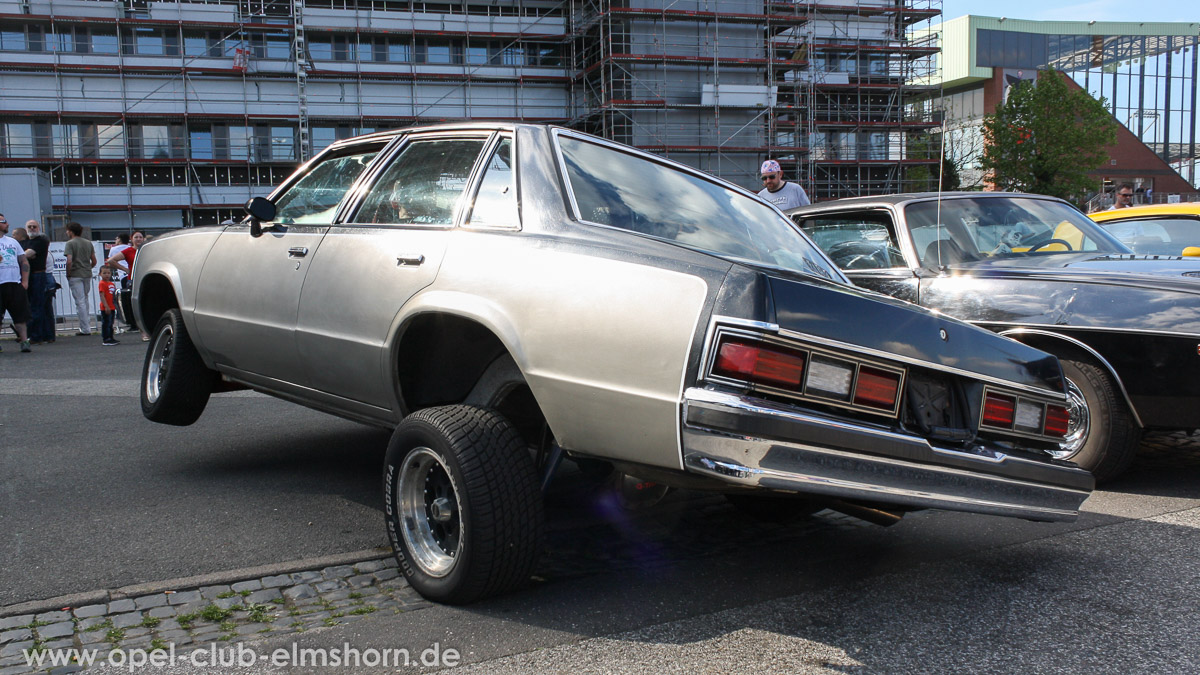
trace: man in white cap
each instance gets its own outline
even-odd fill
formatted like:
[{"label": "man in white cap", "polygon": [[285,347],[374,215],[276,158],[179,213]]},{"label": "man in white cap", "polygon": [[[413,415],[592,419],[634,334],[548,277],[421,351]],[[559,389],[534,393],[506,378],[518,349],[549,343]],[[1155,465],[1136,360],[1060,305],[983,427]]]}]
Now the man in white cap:
[{"label": "man in white cap", "polygon": [[767,160],[762,163],[760,171],[765,188],[758,193],[759,197],[775,205],[781,210],[789,209],[810,204],[810,200],[802,187],[796,183],[789,182],[783,179],[783,174],[780,164],[775,160]]}]

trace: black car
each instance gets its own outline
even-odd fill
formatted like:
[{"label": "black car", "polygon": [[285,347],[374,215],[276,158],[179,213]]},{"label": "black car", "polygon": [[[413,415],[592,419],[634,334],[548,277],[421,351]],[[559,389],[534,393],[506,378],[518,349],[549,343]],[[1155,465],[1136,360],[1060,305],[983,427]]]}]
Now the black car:
[{"label": "black car", "polygon": [[1040,195],[971,192],[911,194],[845,199],[792,210],[787,212],[856,284],[963,319],[1060,356],[1072,403],[1069,434],[1056,455],[1091,470],[1099,481],[1115,477],[1131,464],[1144,429],[1194,429],[1200,426],[1200,261],[1180,257],[1137,255],[1065,201]]}]

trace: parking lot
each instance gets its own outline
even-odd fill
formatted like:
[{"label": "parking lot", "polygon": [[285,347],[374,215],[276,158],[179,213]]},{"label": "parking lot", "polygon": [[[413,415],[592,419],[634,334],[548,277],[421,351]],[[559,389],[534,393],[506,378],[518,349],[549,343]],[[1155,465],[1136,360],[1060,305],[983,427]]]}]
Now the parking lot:
[{"label": "parking lot", "polygon": [[[262,652],[287,645],[425,649],[434,643],[460,651],[467,672],[1120,672],[1200,672],[1200,651],[1193,638],[1200,624],[1193,609],[1200,578],[1200,439],[1152,435],[1132,472],[1090,497],[1076,524],[1046,524],[944,512],[919,512],[886,529],[828,513],[785,528],[748,522],[715,496],[677,491],[652,509],[632,513],[616,509],[603,488],[569,475],[549,496],[550,540],[532,588],[463,609],[416,603],[344,621],[321,622],[287,634],[255,633],[246,638]],[[248,392],[217,395],[197,425],[178,429],[150,424],[139,413],[136,393],[144,345],[134,339],[106,348],[93,338],[66,337],[22,355],[6,340],[0,360],[0,560],[5,560],[0,606],[273,564],[378,550],[386,544],[378,483],[386,433]],[[25,672],[0,659],[0,673]]]}]

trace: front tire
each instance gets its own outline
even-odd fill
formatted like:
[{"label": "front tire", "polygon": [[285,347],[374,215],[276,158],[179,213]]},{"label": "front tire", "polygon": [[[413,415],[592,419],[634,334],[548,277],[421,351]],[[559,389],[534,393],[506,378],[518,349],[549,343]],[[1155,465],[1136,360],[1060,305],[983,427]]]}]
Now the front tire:
[{"label": "front tire", "polygon": [[526,445],[506,419],[494,411],[463,405],[423,409],[404,419],[393,434],[386,454],[384,480],[385,513],[389,536],[402,572],[412,587],[429,600],[454,604],[465,604],[512,590],[529,581],[542,547],[544,523],[543,505],[536,469]]},{"label": "front tire", "polygon": [[204,411],[218,375],[206,367],[191,340],[178,309],[171,309],[164,314],[154,329],[144,363],[140,398],[144,416],[154,422],[185,427],[195,422]]},{"label": "front tire", "polygon": [[1093,474],[1098,484],[1116,478],[1134,462],[1143,431],[1134,423],[1132,415],[1108,373],[1091,361],[1061,358],[1060,362],[1067,381],[1070,416],[1067,439],[1063,442],[1059,451],[1052,453],[1056,458],[1070,461]]}]

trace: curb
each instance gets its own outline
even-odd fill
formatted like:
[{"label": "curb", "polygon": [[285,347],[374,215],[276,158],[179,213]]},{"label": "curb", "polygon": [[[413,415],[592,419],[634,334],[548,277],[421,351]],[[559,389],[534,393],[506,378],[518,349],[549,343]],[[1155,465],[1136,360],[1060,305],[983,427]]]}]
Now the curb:
[{"label": "curb", "polygon": [[46,599],[30,601],[0,607],[0,618],[110,602],[116,600],[176,590],[189,590],[206,586],[228,584],[239,581],[281,574],[298,572],[338,565],[347,565],[390,557],[392,553],[390,546],[242,568],[200,575],[130,585],[114,589],[103,589],[64,595]]}]

